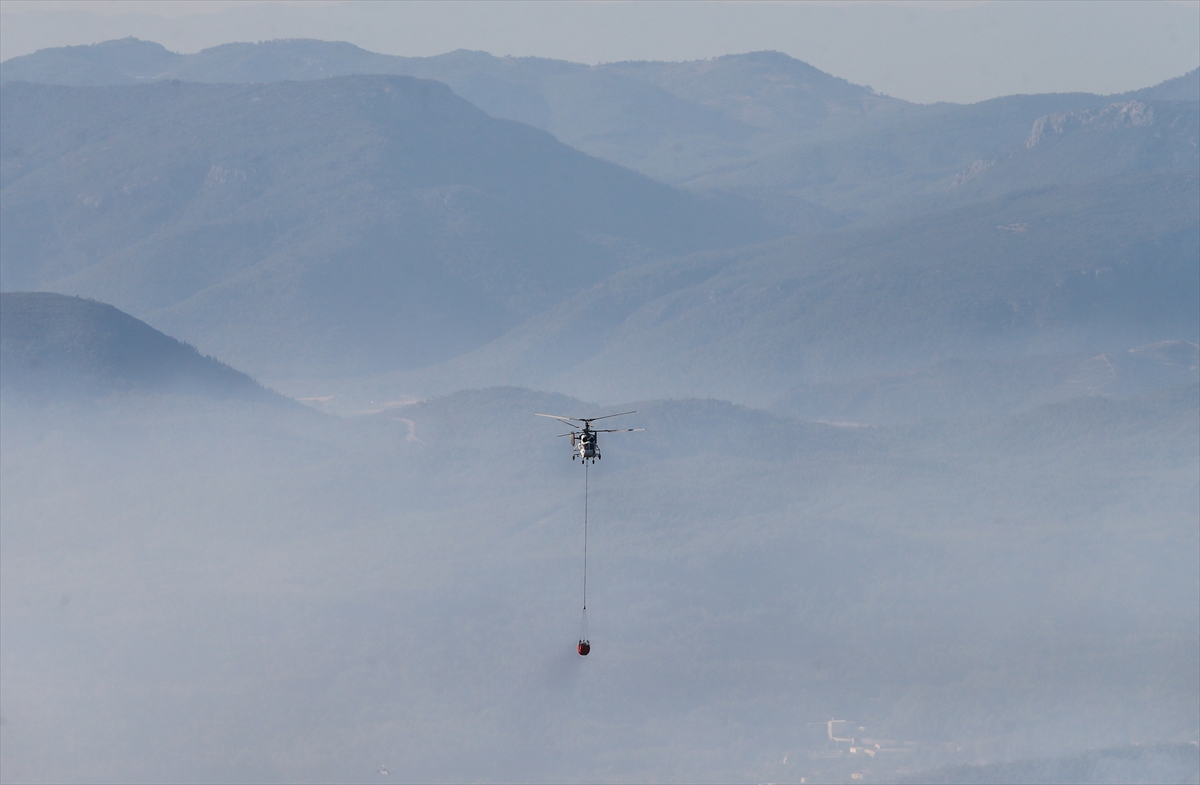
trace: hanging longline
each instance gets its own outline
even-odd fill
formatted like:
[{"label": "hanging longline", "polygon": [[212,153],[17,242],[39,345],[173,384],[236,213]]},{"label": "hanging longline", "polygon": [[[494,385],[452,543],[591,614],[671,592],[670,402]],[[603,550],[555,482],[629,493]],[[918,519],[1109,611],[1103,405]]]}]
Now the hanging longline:
[{"label": "hanging longline", "polygon": [[538,416],[554,419],[569,427],[569,432],[560,435],[560,437],[571,436],[572,461],[579,457],[585,468],[583,587],[583,606],[578,654],[587,655],[590,650],[590,644],[587,638],[586,596],[587,588],[587,547],[588,465],[601,457],[597,447],[598,434],[603,433],[631,432],[646,430],[642,428],[610,429],[594,429],[591,424],[595,421],[635,413],[631,411],[590,418],[569,417],[544,413],[534,413]]},{"label": "hanging longline", "polygon": [[588,468],[585,463],[585,485],[584,548],[583,573],[583,609],[586,613],[587,570],[587,545],[588,511]]},{"label": "hanging longline", "polygon": [[578,653],[582,656],[586,656],[590,651],[590,643],[588,639],[586,595],[587,589],[587,537],[588,465],[585,461],[585,479],[584,534],[583,583],[583,605],[580,638],[577,648]]}]

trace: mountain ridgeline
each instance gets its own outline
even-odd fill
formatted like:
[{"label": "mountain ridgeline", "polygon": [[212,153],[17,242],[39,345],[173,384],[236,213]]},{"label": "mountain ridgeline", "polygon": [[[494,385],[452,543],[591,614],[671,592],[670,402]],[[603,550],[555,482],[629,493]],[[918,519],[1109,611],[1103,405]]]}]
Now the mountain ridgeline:
[{"label": "mountain ridgeline", "polygon": [[1195,341],[1200,324],[1200,236],[1197,175],[1183,172],[1137,175],[1019,193],[998,200],[861,229],[787,239],[728,252],[711,252],[639,266],[615,275],[472,353],[416,375],[408,384],[478,385],[490,379],[595,395],[608,400],[700,394],[765,405],[791,387],[915,369],[952,358],[1002,359],[1056,353],[1123,351],[1162,340]]},{"label": "mountain ridgeline", "polygon": [[424,364],[445,359],[499,335],[520,321],[644,258],[743,243],[771,235],[753,219],[573,150],[541,131],[488,116],[437,83],[404,77],[362,76],[317,81],[243,85],[207,85],[169,82],[135,87],[59,87],[21,83],[5,85],[0,102],[3,149],[0,284],[7,290],[49,290],[96,296],[258,374],[353,373]]},{"label": "mountain ridgeline", "polygon": [[[127,40],[43,52],[7,61],[0,70],[0,287],[82,295],[109,302],[293,394],[385,399],[497,383],[554,387],[611,399],[705,393],[762,405],[799,386],[905,371],[956,358],[1123,351],[1160,341],[1194,341],[1197,336],[1197,185],[1200,103],[1187,98],[1196,73],[1132,94],[1012,96],[970,106],[905,104],[772,52],[689,63],[621,63],[595,66],[460,51],[433,58],[394,58],[331,42],[291,41],[228,45],[182,56],[145,41]],[[662,155],[679,158],[678,176],[666,176]],[[527,125],[532,122],[601,160],[584,154]],[[490,115],[428,78],[442,79]]]},{"label": "mountain ridgeline", "polygon": [[[375,54],[346,43],[300,40],[226,44],[189,55],[170,53],[157,44],[130,39],[48,50],[6,61],[0,68],[0,80],[75,85],[133,84],[167,80],[243,83],[317,79],[356,74],[399,74],[440,81],[490,114],[542,128],[573,147],[674,184],[742,200],[792,229],[830,228],[857,214],[906,206],[913,196],[935,197],[1024,146],[1038,118],[1062,112],[1097,112],[1117,102],[1193,103],[1200,99],[1200,69],[1154,87],[1110,97],[1083,94],[1010,96],[966,107],[949,104],[916,105],[874,92],[776,52],[756,52],[685,63],[627,62],[592,66],[538,58],[495,57],[486,53],[461,50],[434,57],[410,58]],[[1169,120],[1143,124],[1141,145],[1196,156],[1195,127],[1181,139]],[[1046,175],[1063,180],[1062,165],[1051,164]],[[951,199],[973,198],[971,191],[956,191]],[[1086,166],[1073,176],[1095,177]]]},{"label": "mountain ridgeline", "polygon": [[109,305],[76,297],[36,292],[0,292],[0,389],[27,401],[130,393],[178,393],[290,403],[287,399],[265,390],[251,378],[154,329]]},{"label": "mountain ridgeline", "polygon": [[118,85],[175,79],[194,82],[239,83],[318,79],[359,74],[391,74],[438,80],[494,116],[519,121],[548,131],[572,146],[673,182],[747,157],[760,148],[786,142],[798,134],[818,134],[876,113],[891,115],[911,106],[774,52],[763,52],[692,63],[617,63],[594,66],[540,58],[498,58],[483,52],[460,50],[434,57],[414,58],[376,54],[343,42],[296,40],[225,44],[190,56],[173,53],[152,42],[127,39],[88,46],[53,49],[6,61],[0,69],[0,79],[70,85]]}]

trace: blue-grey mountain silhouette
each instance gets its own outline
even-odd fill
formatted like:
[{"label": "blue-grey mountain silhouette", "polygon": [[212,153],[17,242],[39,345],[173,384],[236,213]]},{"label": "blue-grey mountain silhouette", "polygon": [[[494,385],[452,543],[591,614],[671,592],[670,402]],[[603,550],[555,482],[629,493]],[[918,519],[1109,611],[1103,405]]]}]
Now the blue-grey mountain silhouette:
[{"label": "blue-grey mountain silhouette", "polygon": [[288,400],[265,389],[249,377],[111,306],[91,300],[43,292],[0,292],[0,386],[6,393],[19,395],[26,400],[44,397],[107,395],[125,393],[176,393],[284,403]]},{"label": "blue-grey mountain silhouette", "polygon": [[204,85],[169,82],[127,87],[69,87],[8,83],[0,91],[4,145],[3,204],[0,208],[0,283],[6,290],[43,289],[101,298],[260,375],[362,372],[424,364],[456,355],[502,333],[533,314],[642,258],[738,244],[770,235],[756,220],[570,149],[540,130],[490,117],[437,83],[402,77],[368,76],[254,85]]}]

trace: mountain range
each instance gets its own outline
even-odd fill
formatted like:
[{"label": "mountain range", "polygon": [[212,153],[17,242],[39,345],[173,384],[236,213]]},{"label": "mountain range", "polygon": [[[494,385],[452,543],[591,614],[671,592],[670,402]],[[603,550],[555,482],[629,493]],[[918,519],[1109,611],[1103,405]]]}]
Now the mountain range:
[{"label": "mountain range", "polygon": [[788,387],[919,367],[953,357],[1003,357],[1130,348],[1159,340],[1194,340],[1200,325],[1200,237],[1196,175],[1170,173],[1120,177],[1083,185],[1034,190],[979,204],[869,228],[783,240],[729,252],[713,252],[639,266],[615,275],[481,348],[415,376],[450,385],[476,385],[489,378],[601,396],[602,400],[699,394],[764,404]]},{"label": "mountain range", "polygon": [[1200,69],[1154,87],[1110,97],[1081,94],[1008,97],[966,107],[951,104],[917,105],[882,95],[776,52],[758,52],[685,63],[625,62],[593,66],[535,58],[495,57],[486,53],[461,50],[423,59],[375,54],[346,43],[300,40],[226,44],[191,55],[174,54],[151,42],[127,39],[94,45],[45,50],[0,65],[0,79],[74,85],[131,84],[165,80],[238,83],[318,79],[353,74],[401,74],[440,81],[493,116],[540,127],[571,146],[670,183],[700,190],[720,188],[727,194],[739,193],[807,228],[830,222],[831,217],[760,179],[764,173],[777,181],[781,163],[794,180],[822,167],[822,180],[848,166],[855,185],[896,191],[896,175],[924,186],[933,167],[941,180],[1025,143],[1033,123],[1046,114],[1067,111],[1097,111],[1114,102],[1145,101],[1190,102],[1200,100]]},{"label": "mountain range", "polygon": [[772,234],[755,219],[580,153],[527,126],[491,118],[437,83],[402,77],[348,77],[323,81],[240,86],[168,83],[131,87],[83,88],[6,84],[0,97],[3,207],[0,211],[0,280],[5,290],[53,290],[101,298],[259,374],[296,374],[319,367],[341,374],[424,364],[453,356],[499,335],[541,309],[644,258],[742,243]]},{"label": "mountain range", "polygon": [[[185,56],[133,39],[17,57],[1,66],[0,285],[6,290],[50,290],[108,301],[294,395],[390,399],[497,382],[545,386],[612,399],[702,393],[763,405],[797,386],[900,372],[955,358],[1112,351],[1197,337],[1196,180],[1200,103],[1189,99],[1196,73],[1132,94],[1013,96],[970,106],[905,104],[771,52],[689,63],[622,63],[594,66],[459,51],[435,58],[393,58],[330,42],[290,41],[229,45]],[[708,140],[676,178],[651,161],[664,148],[682,156],[697,144],[671,136],[683,128]],[[343,75],[366,71],[406,72],[418,77]],[[431,78],[478,102],[488,115]]]},{"label": "mountain range", "polygon": [[498,58],[483,52],[461,50],[434,57],[410,58],[375,54],[346,43],[306,40],[226,44],[192,55],[172,54],[156,43],[128,39],[89,46],[47,50],[6,61],[0,69],[0,79],[74,85],[134,84],[162,80],[238,83],[320,79],[357,74],[395,74],[438,80],[494,116],[519,121],[547,131],[576,148],[670,180],[747,156],[754,150],[802,132],[827,134],[845,114],[856,118],[899,110],[908,105],[832,76],[786,56],[765,52],[692,63],[622,63],[594,66],[536,58]]},{"label": "mountain range", "polygon": [[[232,44],[187,56],[127,40],[41,52],[0,64],[0,682],[4,781],[756,781],[1165,780],[1194,767],[1200,667],[1196,520],[1200,506],[1200,194],[1198,71],[1132,94],[1011,96],[968,106],[907,104],[772,52],[685,63],[579,64],[460,51],[433,58],[393,58],[326,41]],[[533,413],[596,417],[644,432],[601,434],[602,460],[581,471],[560,425]],[[832,739],[839,721],[855,742]]]}]

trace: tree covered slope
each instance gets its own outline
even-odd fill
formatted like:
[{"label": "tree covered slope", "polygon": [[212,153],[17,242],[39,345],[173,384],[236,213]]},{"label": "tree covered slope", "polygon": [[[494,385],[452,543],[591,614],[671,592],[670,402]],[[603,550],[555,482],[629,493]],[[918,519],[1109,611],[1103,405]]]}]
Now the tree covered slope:
[{"label": "tree covered slope", "polygon": [[425,372],[424,380],[451,388],[486,378],[537,385],[610,400],[644,396],[701,394],[765,404],[792,386],[916,368],[945,359],[971,357],[1002,358],[1044,353],[1121,351],[1163,340],[1196,341],[1200,318],[1200,232],[1197,175],[1167,173],[1123,176],[1074,186],[1038,189],[970,206],[903,219],[880,226],[782,240],[728,252],[698,254],[639,266],[615,275],[472,353]]},{"label": "tree covered slope", "polygon": [[736,213],[566,147],[541,130],[491,117],[436,83],[404,77],[366,76],[316,81],[245,85],[163,83],[124,87],[64,87],[10,82],[0,92],[2,154],[0,225],[0,286],[7,290],[40,289],[98,297],[260,375],[377,371],[446,359],[487,341],[549,305],[640,260],[710,247],[729,247],[771,234],[751,216]]},{"label": "tree covered slope", "polygon": [[185,393],[286,403],[286,399],[262,388],[255,380],[210,357],[200,355],[194,347],[184,344],[109,305],[95,301],[43,292],[7,292],[0,294],[0,386],[6,394],[20,396],[23,400],[79,395],[102,395],[130,393]]}]

